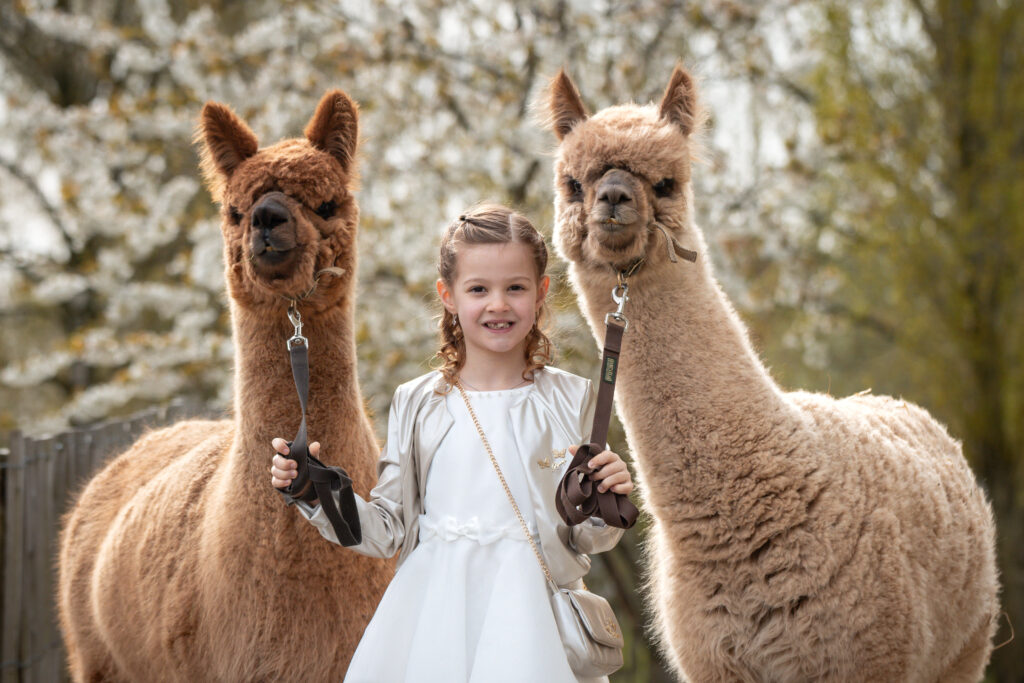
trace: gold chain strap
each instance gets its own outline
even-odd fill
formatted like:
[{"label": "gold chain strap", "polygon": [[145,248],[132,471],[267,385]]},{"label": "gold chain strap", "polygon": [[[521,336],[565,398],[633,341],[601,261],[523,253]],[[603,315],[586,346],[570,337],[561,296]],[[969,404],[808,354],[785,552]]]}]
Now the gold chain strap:
[{"label": "gold chain strap", "polygon": [[554,581],[544,560],[538,548],[531,535],[512,494],[481,426],[471,405],[468,397],[459,380],[455,380],[455,385],[462,397],[491,461],[494,468],[511,503],[516,515],[546,577],[552,586],[557,586]]}]

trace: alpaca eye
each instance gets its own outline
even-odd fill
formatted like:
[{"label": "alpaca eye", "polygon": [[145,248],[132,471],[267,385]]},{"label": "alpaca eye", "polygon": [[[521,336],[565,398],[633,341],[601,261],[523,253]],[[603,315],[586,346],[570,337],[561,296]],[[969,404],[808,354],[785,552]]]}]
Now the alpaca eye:
[{"label": "alpaca eye", "polygon": [[570,194],[570,201],[582,201],[582,186],[580,182],[574,178],[570,177],[566,177],[566,186]]},{"label": "alpaca eye", "polygon": [[675,181],[671,178],[665,178],[653,185],[653,189],[657,197],[667,197],[673,193],[675,186]]},{"label": "alpaca eye", "polygon": [[333,201],[324,201],[314,212],[323,219],[326,220],[334,215],[336,208],[336,203]]},{"label": "alpaca eye", "polygon": [[236,225],[240,224],[242,218],[242,214],[233,206],[229,206],[229,217],[232,224]]}]

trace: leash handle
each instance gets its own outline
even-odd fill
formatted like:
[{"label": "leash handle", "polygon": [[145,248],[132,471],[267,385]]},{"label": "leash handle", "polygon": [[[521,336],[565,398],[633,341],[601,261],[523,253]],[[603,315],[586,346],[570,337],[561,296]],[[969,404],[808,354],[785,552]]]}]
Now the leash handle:
[{"label": "leash handle", "polygon": [[[318,499],[342,546],[349,546],[361,544],[361,529],[350,478],[343,469],[325,465],[309,453],[306,419],[309,385],[308,339],[301,334],[301,317],[293,303],[288,310],[289,318],[295,327],[295,333],[287,342],[293,376],[300,402],[302,417],[296,436],[289,444],[289,456],[297,462],[297,476],[287,487],[277,489],[290,506],[297,500],[311,502]],[[338,502],[333,495],[334,491],[338,493]]]},{"label": "leash handle", "polygon": [[595,411],[590,443],[580,445],[557,489],[555,504],[556,510],[568,526],[574,526],[593,516],[599,517],[610,526],[627,529],[635,524],[640,513],[627,496],[609,491],[599,492],[591,474],[596,470],[588,465],[590,458],[603,450],[607,440],[613,403],[614,390],[623,335],[628,326],[628,321],[623,314],[628,291],[624,278],[620,278],[620,283],[613,289],[612,296],[618,309],[606,316],[606,331]]}]

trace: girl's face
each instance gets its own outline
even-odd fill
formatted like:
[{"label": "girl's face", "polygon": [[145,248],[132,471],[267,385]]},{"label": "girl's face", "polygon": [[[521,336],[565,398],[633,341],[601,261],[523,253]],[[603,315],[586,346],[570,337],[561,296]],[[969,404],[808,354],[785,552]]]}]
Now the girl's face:
[{"label": "girl's face", "polygon": [[530,247],[521,243],[505,243],[461,245],[457,253],[455,281],[449,286],[439,279],[437,283],[438,292],[446,309],[457,316],[465,337],[467,360],[501,363],[509,362],[524,363],[524,339],[533,326],[538,311],[545,298],[549,284],[549,277],[539,278]]}]

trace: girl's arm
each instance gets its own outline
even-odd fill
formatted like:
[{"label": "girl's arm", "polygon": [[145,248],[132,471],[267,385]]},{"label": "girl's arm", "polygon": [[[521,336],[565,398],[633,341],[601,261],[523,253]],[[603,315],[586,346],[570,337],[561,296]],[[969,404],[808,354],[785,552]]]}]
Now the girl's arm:
[{"label": "girl's arm", "polygon": [[[591,517],[574,526],[570,527],[569,546],[578,553],[591,554],[608,551],[615,547],[624,533],[624,529],[609,526],[600,517]],[[612,455],[621,464],[621,458],[610,451],[604,451],[597,457],[605,459]]]},{"label": "girl's arm", "polygon": [[[358,494],[354,495],[362,536],[362,542],[348,548],[368,556],[386,558],[393,556],[401,547],[404,537],[404,529],[402,510],[401,470],[397,453],[392,453],[392,449],[385,446],[378,462],[378,483],[370,493],[369,502]],[[296,501],[296,505],[304,517],[314,525],[322,536],[333,543],[340,544],[333,527],[319,504],[312,505],[304,501]],[[334,491],[333,495],[338,502],[339,493]]]},{"label": "girl's arm", "polygon": [[[397,417],[403,405],[399,393],[395,392],[389,413],[387,441],[377,464],[378,481],[367,501],[355,493],[355,498],[363,542],[349,548],[368,556],[385,558],[393,556],[402,546],[405,535],[401,460],[411,461],[412,435],[402,434],[401,426],[409,421]],[[331,542],[340,543],[333,528],[319,504],[311,505],[303,501],[295,501],[301,514],[316,527],[321,535]],[[314,442],[310,446],[310,452],[316,458],[319,452],[319,444]],[[279,453],[287,450],[286,445],[282,450],[276,439],[274,444]],[[334,493],[335,498],[339,499],[339,493]]]},{"label": "girl's arm", "polygon": [[[578,553],[590,554],[608,551],[615,547],[624,533],[624,529],[608,526],[601,518],[591,517],[579,524],[571,527],[568,540],[569,546]],[[582,401],[579,422],[577,426],[578,444],[589,440],[591,432],[596,404],[596,395],[591,382],[587,380],[587,389]],[[598,456],[599,462],[594,464],[602,464],[614,460],[606,456],[610,455],[621,462],[617,455],[607,451]],[[571,457],[566,459],[563,472],[568,469]]]}]

